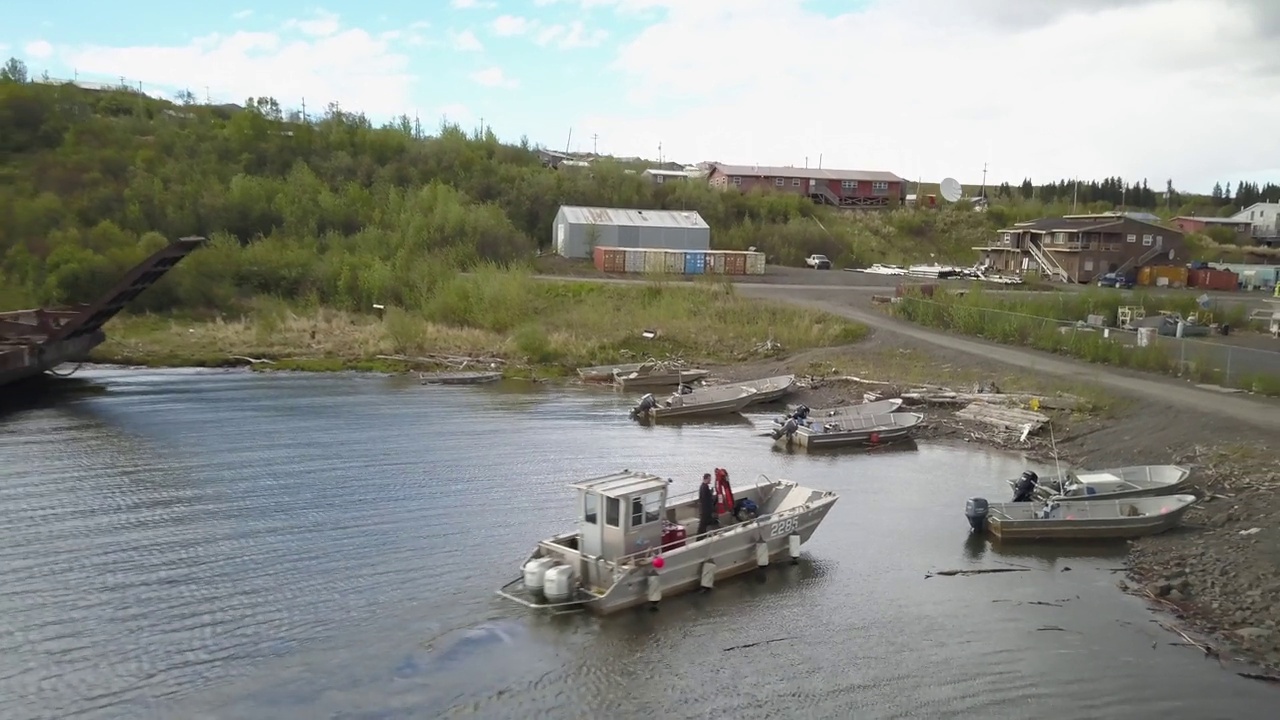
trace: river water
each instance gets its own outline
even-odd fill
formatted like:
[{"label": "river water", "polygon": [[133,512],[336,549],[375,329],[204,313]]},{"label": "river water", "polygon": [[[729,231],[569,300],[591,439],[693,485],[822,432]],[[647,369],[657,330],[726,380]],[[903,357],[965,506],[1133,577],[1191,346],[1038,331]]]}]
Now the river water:
[{"label": "river water", "polygon": [[[1115,589],[1124,549],[999,550],[968,540],[963,501],[973,494],[1004,500],[1004,479],[1025,469],[1017,457],[929,443],[909,452],[810,455],[777,452],[760,436],[769,414],[738,423],[642,428],[626,421],[627,397],[591,390],[425,387],[403,377],[97,369],[80,374],[94,389],[0,414],[0,718],[575,718],[630,717],[767,718],[1017,717],[1268,718],[1278,697],[1273,688],[1225,672],[1160,629],[1143,603]],[[726,466],[740,484],[764,473],[839,491],[842,497],[805,549],[803,561],[723,583],[711,594],[666,599],[658,613],[639,611],[603,620],[585,615],[541,617],[494,597],[538,539],[571,526],[574,503],[565,483],[627,467],[671,475],[683,492],[714,466]],[[1018,566],[1032,571],[969,577],[924,577],[930,569]]]}]

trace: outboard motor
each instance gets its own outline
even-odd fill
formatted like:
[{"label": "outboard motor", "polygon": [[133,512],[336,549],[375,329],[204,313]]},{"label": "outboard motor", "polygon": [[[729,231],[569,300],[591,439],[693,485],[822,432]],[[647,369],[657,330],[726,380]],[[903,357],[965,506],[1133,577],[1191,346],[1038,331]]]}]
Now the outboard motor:
[{"label": "outboard motor", "polygon": [[804,405],[799,405],[790,417],[802,422],[807,419],[810,412],[810,408]]},{"label": "outboard motor", "polygon": [[657,402],[652,393],[646,393],[640,400],[636,407],[631,410],[630,417],[636,419],[644,415],[657,406]]},{"label": "outboard motor", "polygon": [[1034,498],[1034,493],[1039,483],[1038,475],[1034,472],[1028,470],[1023,473],[1015,486],[1014,493],[1013,502],[1031,502]]},{"label": "outboard motor", "polygon": [[692,393],[694,389],[690,384],[682,383],[678,386],[678,390],[677,394],[684,395]]},{"label": "outboard motor", "polygon": [[791,437],[797,430],[799,425],[794,417],[787,420],[785,424],[780,428],[773,430],[771,434],[774,440],[779,439],[784,436]]},{"label": "outboard motor", "polygon": [[984,529],[986,520],[989,512],[989,502],[984,498],[975,497],[967,499],[965,513],[970,525],[971,532],[980,532]]}]

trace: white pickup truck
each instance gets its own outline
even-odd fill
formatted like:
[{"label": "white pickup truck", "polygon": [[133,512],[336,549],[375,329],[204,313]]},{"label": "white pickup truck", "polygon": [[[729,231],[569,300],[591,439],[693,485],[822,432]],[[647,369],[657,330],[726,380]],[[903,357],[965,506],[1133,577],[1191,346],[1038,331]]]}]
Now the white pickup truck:
[{"label": "white pickup truck", "polygon": [[824,255],[817,254],[808,256],[805,261],[807,266],[814,269],[831,269],[832,265],[831,261]]}]

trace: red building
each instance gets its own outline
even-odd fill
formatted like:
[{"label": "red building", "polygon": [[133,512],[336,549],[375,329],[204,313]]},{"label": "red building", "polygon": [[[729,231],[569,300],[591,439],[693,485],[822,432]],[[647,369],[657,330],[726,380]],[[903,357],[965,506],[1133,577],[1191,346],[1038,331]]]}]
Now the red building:
[{"label": "red building", "polygon": [[1203,234],[1209,227],[1222,227],[1231,230],[1244,239],[1250,236],[1251,222],[1235,220],[1231,218],[1188,216],[1174,217],[1171,224],[1184,233],[1198,232]]},{"label": "red building", "polygon": [[718,163],[713,165],[708,176],[709,186],[725,189],[737,189],[745,192],[758,188],[804,195],[818,203],[843,208],[863,208],[867,209],[900,207],[905,199],[905,180],[889,172],[811,168],[728,165]]}]

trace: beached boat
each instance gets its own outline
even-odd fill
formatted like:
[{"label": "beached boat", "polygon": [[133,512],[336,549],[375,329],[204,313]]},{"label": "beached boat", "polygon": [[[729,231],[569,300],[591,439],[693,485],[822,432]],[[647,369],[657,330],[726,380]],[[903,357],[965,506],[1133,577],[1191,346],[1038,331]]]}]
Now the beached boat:
[{"label": "beached boat", "polygon": [[756,391],[750,404],[762,404],[776,401],[795,391],[796,385],[796,375],[783,375],[773,377],[736,383],[732,384],[739,387],[748,388]]},{"label": "beached boat", "polygon": [[1180,525],[1183,515],[1199,500],[1195,495],[1179,494],[1159,497],[1138,497],[1116,500],[1052,500],[1048,502],[987,503],[984,498],[970,498],[966,505],[966,515],[972,531],[988,533],[1002,540],[1090,540],[1134,538],[1158,534]]},{"label": "beached boat", "polygon": [[740,412],[754,401],[757,391],[750,388],[728,385],[699,388],[684,392],[678,391],[662,401],[658,401],[652,394],[645,394],[630,412],[630,418],[635,419],[660,420],[701,416],[735,414]]},{"label": "beached boat", "polygon": [[847,405],[824,409],[812,410],[806,406],[799,405],[773,419],[773,424],[779,427],[784,425],[790,420],[795,419],[798,423],[806,424],[813,419],[831,418],[846,415],[878,415],[896,412],[903,405],[903,400],[899,398],[888,399]]},{"label": "beached boat", "polygon": [[422,373],[418,377],[423,384],[436,385],[461,385],[486,383],[500,380],[503,376],[502,371],[462,371],[458,372],[444,372]]},{"label": "beached boat", "polygon": [[617,372],[625,375],[639,371],[646,364],[642,362],[629,363],[610,365],[584,367],[577,370],[580,379],[585,382],[613,382]]},{"label": "beached boat", "polygon": [[850,413],[810,420],[806,424],[802,424],[793,418],[771,432],[771,437],[777,442],[813,449],[855,445],[878,445],[910,438],[923,418],[923,414],[896,412],[870,415]]},{"label": "beached boat", "polygon": [[613,377],[615,383],[624,388],[677,386],[690,383],[703,378],[710,374],[707,370],[677,367],[664,363],[650,361],[643,364],[637,369],[629,372],[614,372]]},{"label": "beached boat", "polygon": [[729,485],[727,473],[718,472],[716,485],[720,525],[698,537],[698,493],[672,498],[669,494],[671,480],[647,473],[628,470],[570,485],[577,493],[578,529],[540,541],[522,565],[522,575],[497,590],[499,595],[527,607],[557,611],[584,609],[605,615],[648,603],[654,608],[661,599],[697,588],[712,588],[716,582],[785,557],[797,562],[803,542],[807,542],[837,500],[837,494],[761,476],[754,485],[735,491]]},{"label": "beached boat", "polygon": [[1015,500],[1032,500],[1045,501],[1055,497],[1071,500],[1097,500],[1177,494],[1188,486],[1191,472],[1189,468],[1176,465],[1142,465],[1096,470],[1069,471],[1061,477],[1039,477],[1029,470],[1019,478],[1007,481],[1015,493]]}]

